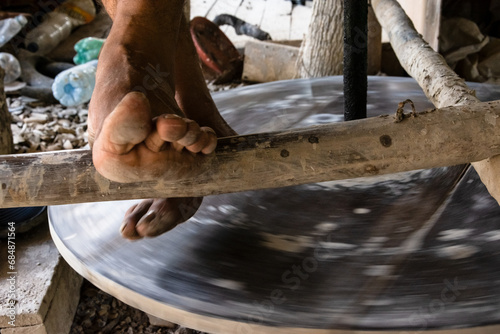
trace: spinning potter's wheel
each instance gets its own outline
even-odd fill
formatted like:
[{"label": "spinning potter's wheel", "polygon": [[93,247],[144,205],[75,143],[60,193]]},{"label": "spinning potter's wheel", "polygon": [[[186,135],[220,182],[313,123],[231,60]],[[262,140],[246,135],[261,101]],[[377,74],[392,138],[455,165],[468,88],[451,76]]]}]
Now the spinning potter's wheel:
[{"label": "spinning potter's wheel", "polygon": [[[160,237],[132,242],[122,239],[118,232],[124,213],[135,201],[95,203],[50,207],[49,214],[52,236],[65,259],[82,275],[105,291],[133,306],[161,318],[207,332],[224,333],[347,333],[341,330],[375,331],[398,330],[409,332],[447,330],[452,333],[498,333],[500,298],[500,208],[487,192],[473,169],[463,165],[376,177],[206,197],[198,213],[189,221]],[[224,117],[239,133],[262,132],[343,120],[342,77],[312,80],[298,80],[253,86],[220,93],[214,97]],[[398,103],[410,98],[419,110],[432,107],[413,79],[374,77],[369,79],[368,110],[369,117],[396,112]],[[500,87],[476,85],[477,95],[483,101],[500,99]],[[476,332],[467,327],[488,326]]]}]

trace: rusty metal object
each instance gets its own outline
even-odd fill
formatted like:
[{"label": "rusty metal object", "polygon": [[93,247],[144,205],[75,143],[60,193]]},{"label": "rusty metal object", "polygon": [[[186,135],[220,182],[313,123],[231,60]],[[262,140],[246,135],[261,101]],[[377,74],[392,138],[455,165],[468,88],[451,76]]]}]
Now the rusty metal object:
[{"label": "rusty metal object", "polygon": [[190,32],[200,60],[204,66],[205,66],[213,73],[216,78],[217,83],[222,83],[230,81],[241,76],[243,65],[243,59],[232,43],[216,24],[202,17],[194,17],[190,23]]}]

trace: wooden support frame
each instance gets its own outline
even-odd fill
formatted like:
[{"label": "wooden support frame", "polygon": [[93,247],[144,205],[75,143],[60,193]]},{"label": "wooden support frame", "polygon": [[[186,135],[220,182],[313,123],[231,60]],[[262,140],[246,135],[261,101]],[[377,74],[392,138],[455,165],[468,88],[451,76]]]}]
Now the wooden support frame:
[{"label": "wooden support frame", "polygon": [[424,42],[395,0],[372,0],[372,5],[379,20],[391,36],[391,42],[403,66],[419,83],[430,100],[440,109],[406,117],[400,117],[398,123],[393,116],[381,117],[277,133],[268,133],[219,139],[217,153],[203,158],[200,163],[193,165],[186,179],[173,181],[164,179],[132,184],[118,184],[102,178],[92,166],[90,151],[81,150],[19,155],[0,156],[0,207],[68,204],[82,202],[158,197],[175,197],[198,196],[369,176],[472,162],[488,159],[474,164],[493,197],[500,198],[500,183],[498,179],[500,164],[497,157],[487,159],[500,153],[500,121],[500,101],[481,103],[463,81],[446,65],[445,60]]},{"label": "wooden support frame", "polygon": [[[444,58],[429,46],[416,31],[411,21],[398,3],[394,0],[372,0],[372,5],[378,20],[386,31],[390,32],[390,42],[402,66],[419,84],[430,101],[438,108],[455,105],[471,105],[479,102],[474,93],[466,84],[447,64]],[[500,157],[492,155],[487,159],[472,164],[490,193],[496,200],[500,202]],[[444,127],[450,124],[443,124]]]},{"label": "wooden support frame", "polygon": [[92,165],[91,152],[87,150],[79,150],[0,156],[0,207],[48,205],[157,197],[177,197],[198,196],[286,186],[308,183],[379,175],[411,170],[461,164],[480,160],[500,153],[500,122],[495,122],[500,115],[500,101],[466,106],[445,108],[419,113],[403,114],[402,105],[397,114],[281,132],[231,137],[220,139],[216,153],[202,159],[200,163],[193,165],[188,178],[181,180],[169,180],[163,179],[139,183],[122,184],[109,181],[98,174]]}]

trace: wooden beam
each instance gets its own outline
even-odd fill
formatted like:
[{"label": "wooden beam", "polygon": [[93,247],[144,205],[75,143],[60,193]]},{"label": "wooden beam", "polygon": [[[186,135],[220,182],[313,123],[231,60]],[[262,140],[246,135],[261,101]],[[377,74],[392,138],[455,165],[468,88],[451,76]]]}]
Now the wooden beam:
[{"label": "wooden beam", "polygon": [[[463,79],[458,76],[447,64],[444,58],[430,47],[415,30],[413,24],[399,4],[394,0],[372,0],[372,5],[378,20],[388,33],[391,44],[402,66],[419,84],[430,101],[438,108],[456,105],[473,105],[480,101],[475,97],[475,92],[468,87]],[[473,163],[474,167],[491,195],[500,203],[500,156],[492,156],[487,159]],[[467,131],[465,128],[458,131]]]},{"label": "wooden beam", "polygon": [[500,153],[500,122],[496,122],[500,114],[500,101],[467,106],[446,108],[405,115],[400,107],[396,116],[383,116],[342,123],[338,123],[276,133],[265,133],[225,138],[220,139],[215,153],[201,158],[193,167],[187,179],[179,180],[160,179],[147,182],[122,184],[109,181],[98,174],[92,165],[91,152],[87,150],[79,150],[0,156],[0,207],[36,206],[157,197],[175,197],[198,196],[286,186],[317,182],[379,175],[411,170],[461,164],[480,160]]},{"label": "wooden beam", "polygon": [[372,5],[378,20],[389,35],[390,42],[401,64],[408,74],[414,78],[419,84],[430,101],[438,108],[456,105],[470,104],[479,102],[474,93],[466,84],[464,80],[457,75],[447,64],[445,59],[438,53],[434,51],[415,29],[412,22],[396,0],[372,0]]}]

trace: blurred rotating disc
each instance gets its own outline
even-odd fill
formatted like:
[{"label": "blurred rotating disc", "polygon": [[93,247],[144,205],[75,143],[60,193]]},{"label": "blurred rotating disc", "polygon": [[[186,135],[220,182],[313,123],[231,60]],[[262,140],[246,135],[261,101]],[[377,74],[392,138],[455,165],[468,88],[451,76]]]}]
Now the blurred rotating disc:
[{"label": "blurred rotating disc", "polygon": [[[409,332],[450,330],[442,333],[472,333],[466,328],[498,324],[500,320],[500,208],[489,195],[472,168],[463,165],[383,176],[206,197],[199,211],[192,219],[160,237],[132,242],[120,238],[119,228],[124,213],[134,201],[95,203],[50,207],[49,212],[51,232],[58,248],[69,264],[94,284],[128,304],[161,318],[192,328],[213,333],[346,333],[341,330],[374,331],[405,331]],[[240,133],[274,131],[342,120],[343,106],[342,77],[278,82],[247,87],[216,94],[214,98],[225,119]],[[370,77],[369,82],[368,111],[369,117],[395,113],[399,102],[410,98],[419,110],[432,107],[412,78]],[[497,86],[472,85],[481,101],[500,99],[500,90]],[[481,333],[499,333],[499,327],[486,327]]]}]

